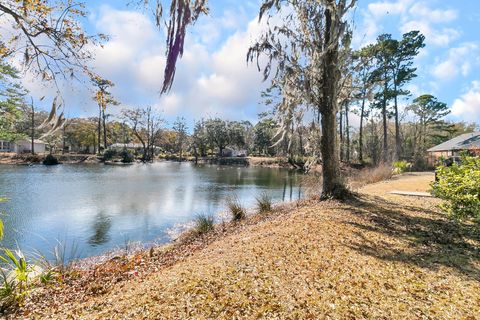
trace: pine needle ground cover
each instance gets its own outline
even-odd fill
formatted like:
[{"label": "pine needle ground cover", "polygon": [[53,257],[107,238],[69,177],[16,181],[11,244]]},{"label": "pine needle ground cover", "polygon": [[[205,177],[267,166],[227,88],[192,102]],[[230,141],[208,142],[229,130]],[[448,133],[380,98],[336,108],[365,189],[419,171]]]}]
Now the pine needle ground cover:
[{"label": "pine needle ground cover", "polygon": [[[437,210],[438,200],[390,195],[390,190],[425,191],[433,175],[405,175],[392,181],[367,186],[361,189],[359,199],[346,204],[334,202],[300,204],[268,216],[248,218],[231,230],[220,226],[206,238],[189,242],[181,251],[178,247],[150,255],[146,253],[124,263],[126,272],[112,271],[104,266],[104,277],[98,268],[97,282],[85,283],[73,290],[74,280],[65,279],[65,285],[55,289],[44,288],[31,298],[15,318],[94,319],[330,319],[478,319],[480,312],[480,237],[475,225],[466,223],[453,223]],[[176,258],[165,264],[169,250],[173,250]],[[101,278],[111,278],[112,273],[117,276],[107,284]],[[95,290],[94,283],[103,284]]]}]

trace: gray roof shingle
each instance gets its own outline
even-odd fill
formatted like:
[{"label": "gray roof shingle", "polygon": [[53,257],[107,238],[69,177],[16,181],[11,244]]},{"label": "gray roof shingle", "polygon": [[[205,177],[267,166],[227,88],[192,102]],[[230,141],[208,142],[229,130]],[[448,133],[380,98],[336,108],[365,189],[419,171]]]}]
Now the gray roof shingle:
[{"label": "gray roof shingle", "polygon": [[451,151],[461,150],[474,149],[480,148],[480,132],[471,133],[463,134],[427,150],[428,152]]}]

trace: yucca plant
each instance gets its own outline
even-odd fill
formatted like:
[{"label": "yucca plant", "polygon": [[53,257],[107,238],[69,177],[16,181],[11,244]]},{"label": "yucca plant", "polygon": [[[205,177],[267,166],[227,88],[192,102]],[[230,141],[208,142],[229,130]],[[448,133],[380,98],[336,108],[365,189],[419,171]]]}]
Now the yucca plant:
[{"label": "yucca plant", "polygon": [[237,196],[231,196],[227,198],[227,206],[232,217],[233,222],[234,221],[239,221],[245,218],[246,216],[246,209],[241,205],[239,200]]},{"label": "yucca plant", "polygon": [[199,234],[204,234],[214,229],[214,220],[215,220],[213,215],[201,214],[200,214],[196,216],[195,221],[195,225],[194,230]]},{"label": "yucca plant", "polygon": [[256,198],[257,205],[257,209],[259,213],[264,213],[271,212],[272,210],[272,198],[268,193],[264,192],[262,192],[260,196]]}]

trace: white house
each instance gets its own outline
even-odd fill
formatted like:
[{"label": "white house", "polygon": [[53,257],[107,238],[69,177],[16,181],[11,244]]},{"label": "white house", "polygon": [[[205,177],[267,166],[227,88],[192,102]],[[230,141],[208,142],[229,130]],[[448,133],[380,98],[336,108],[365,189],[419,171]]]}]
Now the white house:
[{"label": "white house", "polygon": [[[3,140],[0,140],[0,152],[26,153],[31,152],[31,140],[24,139],[18,140],[14,142],[7,141]],[[46,149],[46,143],[41,140],[34,139],[34,153],[45,153]]]},{"label": "white house", "polygon": [[225,157],[247,157],[248,153],[247,150],[243,149],[237,149],[233,147],[225,147],[222,151],[222,156]]}]

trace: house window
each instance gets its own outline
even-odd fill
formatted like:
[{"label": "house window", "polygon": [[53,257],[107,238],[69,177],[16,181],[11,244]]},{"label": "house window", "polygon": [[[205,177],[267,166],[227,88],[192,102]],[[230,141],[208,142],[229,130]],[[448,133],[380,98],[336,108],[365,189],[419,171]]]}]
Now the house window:
[{"label": "house window", "polygon": [[0,150],[3,151],[10,151],[10,142],[2,141],[0,141]]}]

